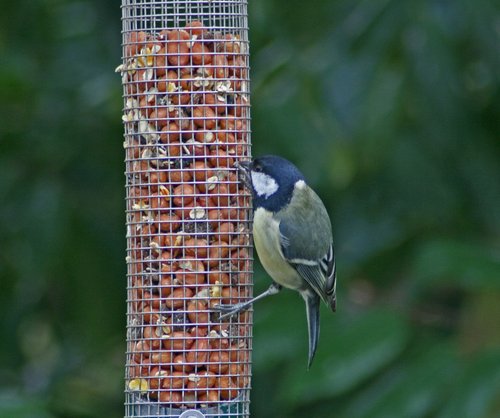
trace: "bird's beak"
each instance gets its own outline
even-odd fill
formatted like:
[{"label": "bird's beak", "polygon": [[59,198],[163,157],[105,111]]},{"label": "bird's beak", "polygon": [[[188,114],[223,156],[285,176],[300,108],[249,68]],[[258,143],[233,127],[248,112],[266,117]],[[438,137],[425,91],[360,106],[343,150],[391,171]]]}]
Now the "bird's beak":
[{"label": "bird's beak", "polygon": [[252,162],[250,161],[236,161],[235,166],[238,170],[239,181],[245,186],[251,190],[251,179],[250,175]]}]

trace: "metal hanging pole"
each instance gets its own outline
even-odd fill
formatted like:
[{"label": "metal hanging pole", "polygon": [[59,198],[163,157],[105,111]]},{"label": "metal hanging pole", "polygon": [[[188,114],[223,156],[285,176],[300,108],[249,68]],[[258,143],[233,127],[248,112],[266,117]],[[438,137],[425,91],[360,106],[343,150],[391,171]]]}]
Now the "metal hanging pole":
[{"label": "metal hanging pole", "polygon": [[252,250],[250,232],[250,196],[239,183],[235,162],[250,158],[249,48],[246,0],[170,1],[122,0],[123,60],[117,70],[122,76],[124,104],[127,252],[127,347],[125,401],[125,417],[249,417],[252,334],[252,310],[221,321],[213,305],[238,303],[252,298]]}]

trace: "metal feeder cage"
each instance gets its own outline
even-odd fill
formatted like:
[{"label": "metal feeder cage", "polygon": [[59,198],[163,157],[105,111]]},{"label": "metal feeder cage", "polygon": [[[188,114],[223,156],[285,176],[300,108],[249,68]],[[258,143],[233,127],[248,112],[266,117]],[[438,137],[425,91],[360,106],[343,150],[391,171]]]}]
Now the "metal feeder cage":
[{"label": "metal feeder cage", "polygon": [[126,417],[188,417],[248,417],[251,368],[252,311],[246,311],[221,320],[215,305],[240,303],[252,297],[252,252],[250,230],[251,208],[250,196],[240,183],[235,162],[250,159],[249,50],[246,0],[176,0],[164,1],[122,0],[123,60],[117,71],[121,73],[124,92],[123,118],[125,134],[127,253],[127,343],[125,401]]}]

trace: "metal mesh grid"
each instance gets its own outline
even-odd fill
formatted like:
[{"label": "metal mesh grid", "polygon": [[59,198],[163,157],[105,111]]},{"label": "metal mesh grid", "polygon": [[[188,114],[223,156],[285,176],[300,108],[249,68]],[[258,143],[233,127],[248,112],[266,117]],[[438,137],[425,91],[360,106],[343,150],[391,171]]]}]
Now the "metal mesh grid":
[{"label": "metal mesh grid", "polygon": [[127,238],[127,318],[126,417],[157,417],[200,416],[213,417],[248,416],[252,322],[252,311],[244,312],[222,321],[213,307],[217,304],[233,304],[252,297],[252,250],[249,231],[250,209],[249,196],[240,184],[234,162],[250,157],[250,125],[248,37],[246,0],[197,1],[175,0],[166,1],[122,0],[123,41],[123,61],[117,70],[121,72],[124,90]]}]

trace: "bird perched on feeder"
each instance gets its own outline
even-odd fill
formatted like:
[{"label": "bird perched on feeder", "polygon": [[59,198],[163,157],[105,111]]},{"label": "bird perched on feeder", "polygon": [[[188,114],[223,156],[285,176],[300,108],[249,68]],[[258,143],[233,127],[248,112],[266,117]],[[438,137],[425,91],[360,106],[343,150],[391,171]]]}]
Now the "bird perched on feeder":
[{"label": "bird perched on feeder", "polygon": [[233,305],[219,305],[218,309],[223,312],[221,318],[229,316],[248,308],[255,301],[277,293],[284,287],[298,291],[305,301],[306,305],[309,339],[308,367],[311,366],[317,347],[320,327],[319,318],[320,299],[324,301],[332,310],[336,311],[336,272],[330,219],[323,203],[318,196],[306,183],[304,176],[294,164],[280,157],[270,155],[257,158],[250,162],[239,162],[238,167],[243,183],[252,190],[254,211],[253,226],[254,243],[261,263],[274,282],[266,291],[249,301]]}]

